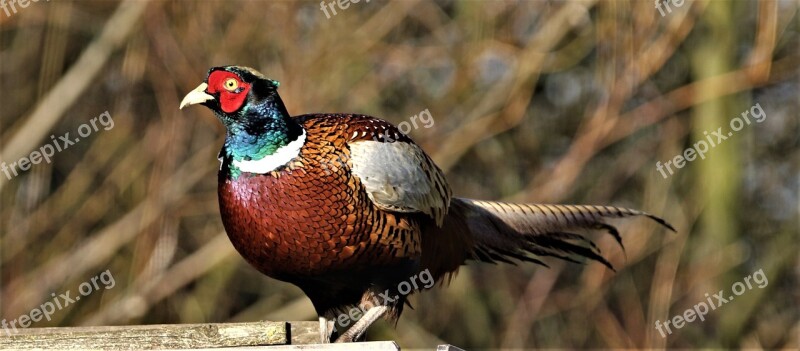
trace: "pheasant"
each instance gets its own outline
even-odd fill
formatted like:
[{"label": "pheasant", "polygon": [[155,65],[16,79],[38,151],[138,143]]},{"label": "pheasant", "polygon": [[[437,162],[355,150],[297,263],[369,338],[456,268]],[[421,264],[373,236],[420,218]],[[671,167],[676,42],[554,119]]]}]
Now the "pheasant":
[{"label": "pheasant", "polygon": [[336,342],[359,340],[371,324],[381,317],[396,323],[411,292],[403,282],[422,273],[440,283],[449,279],[466,261],[507,262],[525,261],[545,265],[539,258],[549,256],[576,262],[580,258],[595,260],[613,269],[592,241],[575,231],[598,229],[608,231],[621,246],[621,236],[605,219],[644,215],[673,231],[673,227],[660,218],[637,210],[608,206],[517,204],[454,197],[443,173],[423,150],[391,123],[368,115],[334,113],[290,116],[277,91],[279,83],[248,67],[228,66],[210,68],[205,81],[183,98],[180,108],[195,104],[208,106],[226,128],[226,138],[219,154],[218,197],[222,221],[230,241],[243,258],[263,274],[298,286],[310,299],[319,317],[321,342],[329,342],[336,334],[334,321],[356,306],[369,306],[352,326],[337,336]]}]

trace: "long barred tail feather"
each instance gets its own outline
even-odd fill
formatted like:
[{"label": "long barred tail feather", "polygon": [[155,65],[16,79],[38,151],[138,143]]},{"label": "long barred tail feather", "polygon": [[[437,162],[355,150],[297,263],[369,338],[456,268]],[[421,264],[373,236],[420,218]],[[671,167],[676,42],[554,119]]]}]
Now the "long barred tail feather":
[{"label": "long barred tail feather", "polygon": [[645,216],[673,231],[676,231],[670,224],[660,218],[644,212],[625,208],[609,206],[569,205],[518,204],[457,198],[452,199],[454,217],[463,221],[472,238],[472,251],[465,258],[494,263],[498,262],[511,263],[515,260],[531,262],[547,266],[543,261],[529,255],[554,257],[577,263],[576,257],[583,257],[597,261],[614,270],[613,266],[601,254],[599,249],[592,240],[573,231],[584,229],[597,229],[607,231],[625,251],[621,236],[615,227],[606,223],[603,219]]}]

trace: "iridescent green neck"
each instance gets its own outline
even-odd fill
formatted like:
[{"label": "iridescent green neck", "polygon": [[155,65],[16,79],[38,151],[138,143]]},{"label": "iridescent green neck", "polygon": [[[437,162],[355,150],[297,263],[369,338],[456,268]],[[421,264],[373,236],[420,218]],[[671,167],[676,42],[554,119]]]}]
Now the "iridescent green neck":
[{"label": "iridescent green neck", "polygon": [[228,177],[235,179],[241,174],[241,170],[232,161],[257,161],[275,153],[281,148],[296,140],[302,133],[302,127],[289,116],[280,100],[267,100],[259,104],[245,106],[236,120],[231,120],[226,123],[227,132],[222,156],[227,159]]},{"label": "iridescent green neck", "polygon": [[238,126],[234,126],[227,136],[225,143],[228,154],[234,160],[240,161],[245,160],[258,160],[275,153],[281,147],[285,146],[294,139],[290,140],[288,130],[281,128],[268,130],[260,134],[249,134],[244,127]]}]

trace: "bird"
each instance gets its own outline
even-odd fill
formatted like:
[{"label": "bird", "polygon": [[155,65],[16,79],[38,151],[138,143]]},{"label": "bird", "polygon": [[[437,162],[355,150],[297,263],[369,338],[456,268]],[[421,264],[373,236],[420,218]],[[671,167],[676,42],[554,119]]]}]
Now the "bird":
[{"label": "bird", "polygon": [[[278,92],[280,83],[247,66],[221,66],[209,68],[205,80],[183,98],[179,109],[198,104],[210,109],[227,130],[219,155],[218,196],[222,224],[233,246],[248,263],[266,276],[298,286],[311,301],[319,318],[321,343],[362,341],[369,326],[381,317],[396,324],[410,296],[422,290],[416,282],[411,292],[409,278],[424,278],[444,286],[463,265],[469,262],[508,263],[529,262],[545,266],[544,257],[580,262],[592,260],[614,269],[586,233],[593,230],[607,231],[622,247],[621,235],[606,219],[641,216],[649,218],[674,232],[674,228],[662,218],[637,210],[611,206],[509,203],[454,197],[443,172],[427,153],[409,137],[388,121],[367,115],[339,113],[289,114]],[[336,321],[351,327],[339,333]],[[348,319],[354,308],[360,308],[353,321]]]}]

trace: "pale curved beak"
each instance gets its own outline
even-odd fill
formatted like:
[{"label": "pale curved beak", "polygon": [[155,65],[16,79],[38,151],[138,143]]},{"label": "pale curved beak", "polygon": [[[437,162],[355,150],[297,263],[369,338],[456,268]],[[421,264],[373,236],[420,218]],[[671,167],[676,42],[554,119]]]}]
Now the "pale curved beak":
[{"label": "pale curved beak", "polygon": [[182,101],[179,108],[182,109],[186,106],[205,102],[206,101],[215,99],[214,97],[206,92],[206,88],[208,87],[207,83],[203,83],[186,95]]}]

